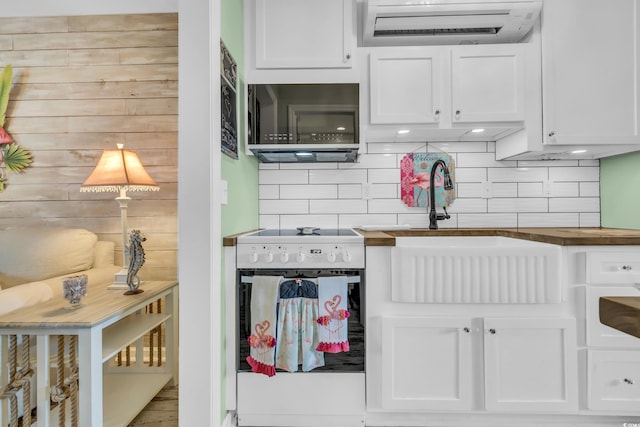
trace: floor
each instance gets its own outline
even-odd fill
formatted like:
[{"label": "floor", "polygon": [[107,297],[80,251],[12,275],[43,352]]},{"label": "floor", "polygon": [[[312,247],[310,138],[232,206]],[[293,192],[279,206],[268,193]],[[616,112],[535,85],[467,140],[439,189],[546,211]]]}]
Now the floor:
[{"label": "floor", "polygon": [[128,427],[139,427],[143,426],[164,427],[178,427],[178,387],[171,387],[167,386],[162,390],[156,396],[132,422]]}]

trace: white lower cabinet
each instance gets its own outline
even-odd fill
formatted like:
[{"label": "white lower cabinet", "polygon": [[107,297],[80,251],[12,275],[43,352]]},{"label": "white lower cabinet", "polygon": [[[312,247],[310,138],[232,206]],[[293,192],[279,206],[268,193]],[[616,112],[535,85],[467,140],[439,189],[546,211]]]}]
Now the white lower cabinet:
[{"label": "white lower cabinet", "polygon": [[588,355],[588,399],[589,409],[621,412],[626,411],[637,411],[640,406],[640,351],[597,351],[589,350]]},{"label": "white lower cabinet", "polygon": [[569,318],[484,318],[485,392],[485,406],[488,411],[531,412],[571,412],[578,410],[578,396],[576,330],[575,319]]},{"label": "white lower cabinet", "polygon": [[468,318],[413,317],[384,317],[382,323],[382,405],[385,409],[396,410],[465,410],[472,409],[473,377],[472,366],[473,356],[471,335],[472,319]]},{"label": "white lower cabinet", "polygon": [[382,320],[382,370],[381,374],[382,406],[385,410],[414,412],[484,410],[491,412],[564,413],[578,410],[576,333],[575,318],[494,318],[403,316],[384,316]]}]

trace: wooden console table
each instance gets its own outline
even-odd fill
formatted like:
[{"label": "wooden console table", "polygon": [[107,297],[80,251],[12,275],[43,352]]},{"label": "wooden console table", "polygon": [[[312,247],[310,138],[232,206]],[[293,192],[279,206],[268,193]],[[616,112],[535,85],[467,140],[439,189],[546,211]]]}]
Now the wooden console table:
[{"label": "wooden console table", "polygon": [[[105,287],[90,287],[87,296],[82,299],[80,308],[72,309],[64,308],[70,304],[62,297],[0,316],[0,335],[26,335],[37,336],[37,415],[39,427],[56,426],[55,419],[50,416],[50,389],[51,383],[50,336],[68,335],[77,336],[78,344],[77,352],[79,387],[78,426],[126,426],[163,387],[170,382],[177,383],[177,331],[178,285],[176,281],[149,281],[142,284],[143,293],[125,296],[121,290],[109,290]],[[152,367],[143,365],[138,356],[137,363],[131,366],[110,366],[109,361],[124,348],[138,340],[138,349],[142,349],[142,336],[162,324],[165,324],[165,357],[161,366]],[[142,309],[164,297],[164,313],[145,313]]]}]

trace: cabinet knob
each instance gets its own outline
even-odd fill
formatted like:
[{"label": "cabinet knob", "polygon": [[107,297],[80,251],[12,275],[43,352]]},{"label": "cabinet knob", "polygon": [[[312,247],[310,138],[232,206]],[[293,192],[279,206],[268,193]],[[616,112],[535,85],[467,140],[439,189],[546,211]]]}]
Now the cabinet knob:
[{"label": "cabinet knob", "polygon": [[439,118],[441,111],[440,109],[437,109],[434,111],[434,115],[436,119],[440,119]]},{"label": "cabinet knob", "polygon": [[351,57],[351,53],[350,55],[349,53],[345,55],[344,62],[346,62],[350,61]]},{"label": "cabinet knob", "polygon": [[618,269],[621,269],[619,270],[628,271],[632,271],[632,266],[630,265],[624,265]]},{"label": "cabinet knob", "polygon": [[635,381],[631,379],[625,378],[623,380],[624,383],[631,385],[635,384]]},{"label": "cabinet knob", "polygon": [[463,330],[465,333],[469,333],[471,332],[469,327],[464,327]]},{"label": "cabinet knob", "polygon": [[456,119],[460,119],[461,111],[462,110],[456,110],[455,113],[455,117]]},{"label": "cabinet knob", "polygon": [[555,136],[555,131],[550,131],[548,134],[548,135],[550,138]]},{"label": "cabinet knob", "polygon": [[489,328],[489,333],[493,335],[494,334],[496,334],[496,330],[492,328],[490,330]]}]

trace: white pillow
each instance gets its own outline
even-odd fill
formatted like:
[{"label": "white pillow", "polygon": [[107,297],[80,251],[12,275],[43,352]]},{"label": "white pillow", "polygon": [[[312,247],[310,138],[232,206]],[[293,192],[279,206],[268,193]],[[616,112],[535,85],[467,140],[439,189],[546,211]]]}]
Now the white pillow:
[{"label": "white pillow", "polygon": [[6,288],[29,282],[39,281],[58,276],[70,274],[91,268],[94,258],[94,248],[97,241],[97,236],[88,230],[80,229],[49,227],[23,227],[0,230],[0,281],[2,288]]},{"label": "white pillow", "polygon": [[53,297],[53,291],[47,283],[43,282],[33,282],[0,291],[0,315],[25,307],[31,306],[41,302],[47,301]]}]

